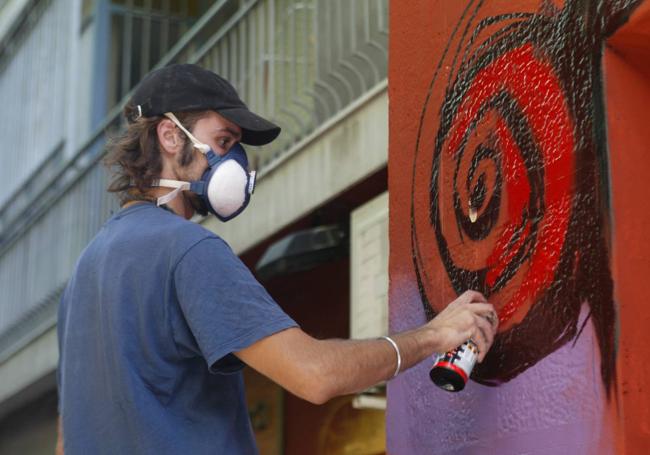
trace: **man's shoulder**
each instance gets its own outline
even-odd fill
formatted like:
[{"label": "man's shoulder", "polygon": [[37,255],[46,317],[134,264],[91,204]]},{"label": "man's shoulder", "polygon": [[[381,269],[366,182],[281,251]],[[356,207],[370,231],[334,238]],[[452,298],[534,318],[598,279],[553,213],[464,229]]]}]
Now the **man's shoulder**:
[{"label": "man's shoulder", "polygon": [[106,226],[108,235],[99,235],[91,244],[98,243],[102,249],[108,249],[112,251],[117,247],[123,252],[137,254],[143,254],[147,251],[164,251],[168,258],[175,262],[195,245],[207,239],[214,239],[216,243],[227,245],[218,235],[193,221],[187,220],[169,211],[153,206],[142,205],[129,213],[119,214],[108,222]]},{"label": "man's shoulder", "polygon": [[213,239],[215,243],[227,246],[226,242],[219,236],[195,221],[187,220],[179,216],[172,213],[168,213],[164,215],[164,222],[162,228],[165,232],[164,238],[175,251],[178,254],[183,254],[190,249],[196,244],[208,239]]}]

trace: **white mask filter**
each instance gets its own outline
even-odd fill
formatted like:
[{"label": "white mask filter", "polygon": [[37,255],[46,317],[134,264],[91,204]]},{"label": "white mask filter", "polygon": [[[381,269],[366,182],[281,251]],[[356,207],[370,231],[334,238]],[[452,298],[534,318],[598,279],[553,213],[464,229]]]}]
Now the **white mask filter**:
[{"label": "white mask filter", "polygon": [[248,188],[248,176],[246,172],[239,163],[233,160],[226,160],[216,169],[209,182],[207,190],[207,196],[211,205],[217,214],[223,217],[229,217],[242,207],[245,202]]}]

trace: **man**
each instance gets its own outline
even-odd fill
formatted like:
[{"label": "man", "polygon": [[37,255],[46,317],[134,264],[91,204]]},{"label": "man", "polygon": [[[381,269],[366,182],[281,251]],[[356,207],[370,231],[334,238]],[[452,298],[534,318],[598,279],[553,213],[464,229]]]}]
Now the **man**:
[{"label": "man", "polygon": [[357,392],[390,378],[436,352],[445,352],[471,338],[479,345],[481,361],[491,344],[497,326],[493,307],[477,292],[466,292],[425,326],[378,340],[317,340],[306,334],[281,310],[221,238],[189,220],[195,212],[211,212],[226,221],[245,209],[254,183],[241,142],[260,146],[277,138],[279,127],[249,111],[228,81],[195,65],[173,65],[148,74],[124,110],[131,124],[111,146],[108,160],[118,172],[109,189],[120,194],[123,205],[82,253],[61,301],[58,328],[61,354],[59,372],[60,407],[65,453],[247,454],[257,453],[244,399],[241,369],[246,363],[296,395],[314,403],[323,403],[335,396]]}]

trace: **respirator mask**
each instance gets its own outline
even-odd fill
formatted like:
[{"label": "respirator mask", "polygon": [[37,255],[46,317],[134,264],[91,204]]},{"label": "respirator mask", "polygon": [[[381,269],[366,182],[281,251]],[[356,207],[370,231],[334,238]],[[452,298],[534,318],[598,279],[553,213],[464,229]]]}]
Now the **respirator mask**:
[{"label": "respirator mask", "polygon": [[175,188],[171,192],[157,199],[157,206],[163,205],[176,198],[181,191],[190,191],[198,196],[207,210],[212,213],[220,220],[225,222],[239,215],[247,206],[254,190],[256,173],[248,170],[248,159],[244,148],[238,143],[234,144],[227,153],[221,156],[217,154],[206,144],[200,142],[181,124],[173,113],[165,113],[165,116],[175,123],[187,136],[195,148],[205,155],[208,162],[208,167],[199,180],[190,182],[166,179],[154,180],[153,187]]}]

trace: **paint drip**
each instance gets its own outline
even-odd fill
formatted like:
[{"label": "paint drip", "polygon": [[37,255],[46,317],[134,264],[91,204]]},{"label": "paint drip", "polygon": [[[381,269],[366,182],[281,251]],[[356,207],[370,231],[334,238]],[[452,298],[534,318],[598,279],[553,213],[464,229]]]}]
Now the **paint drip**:
[{"label": "paint drip", "polygon": [[460,346],[443,354],[439,354],[435,357],[435,361],[430,373],[431,380],[438,386],[445,390],[452,392],[463,390],[469,378],[478,358],[478,348],[471,339]]}]

